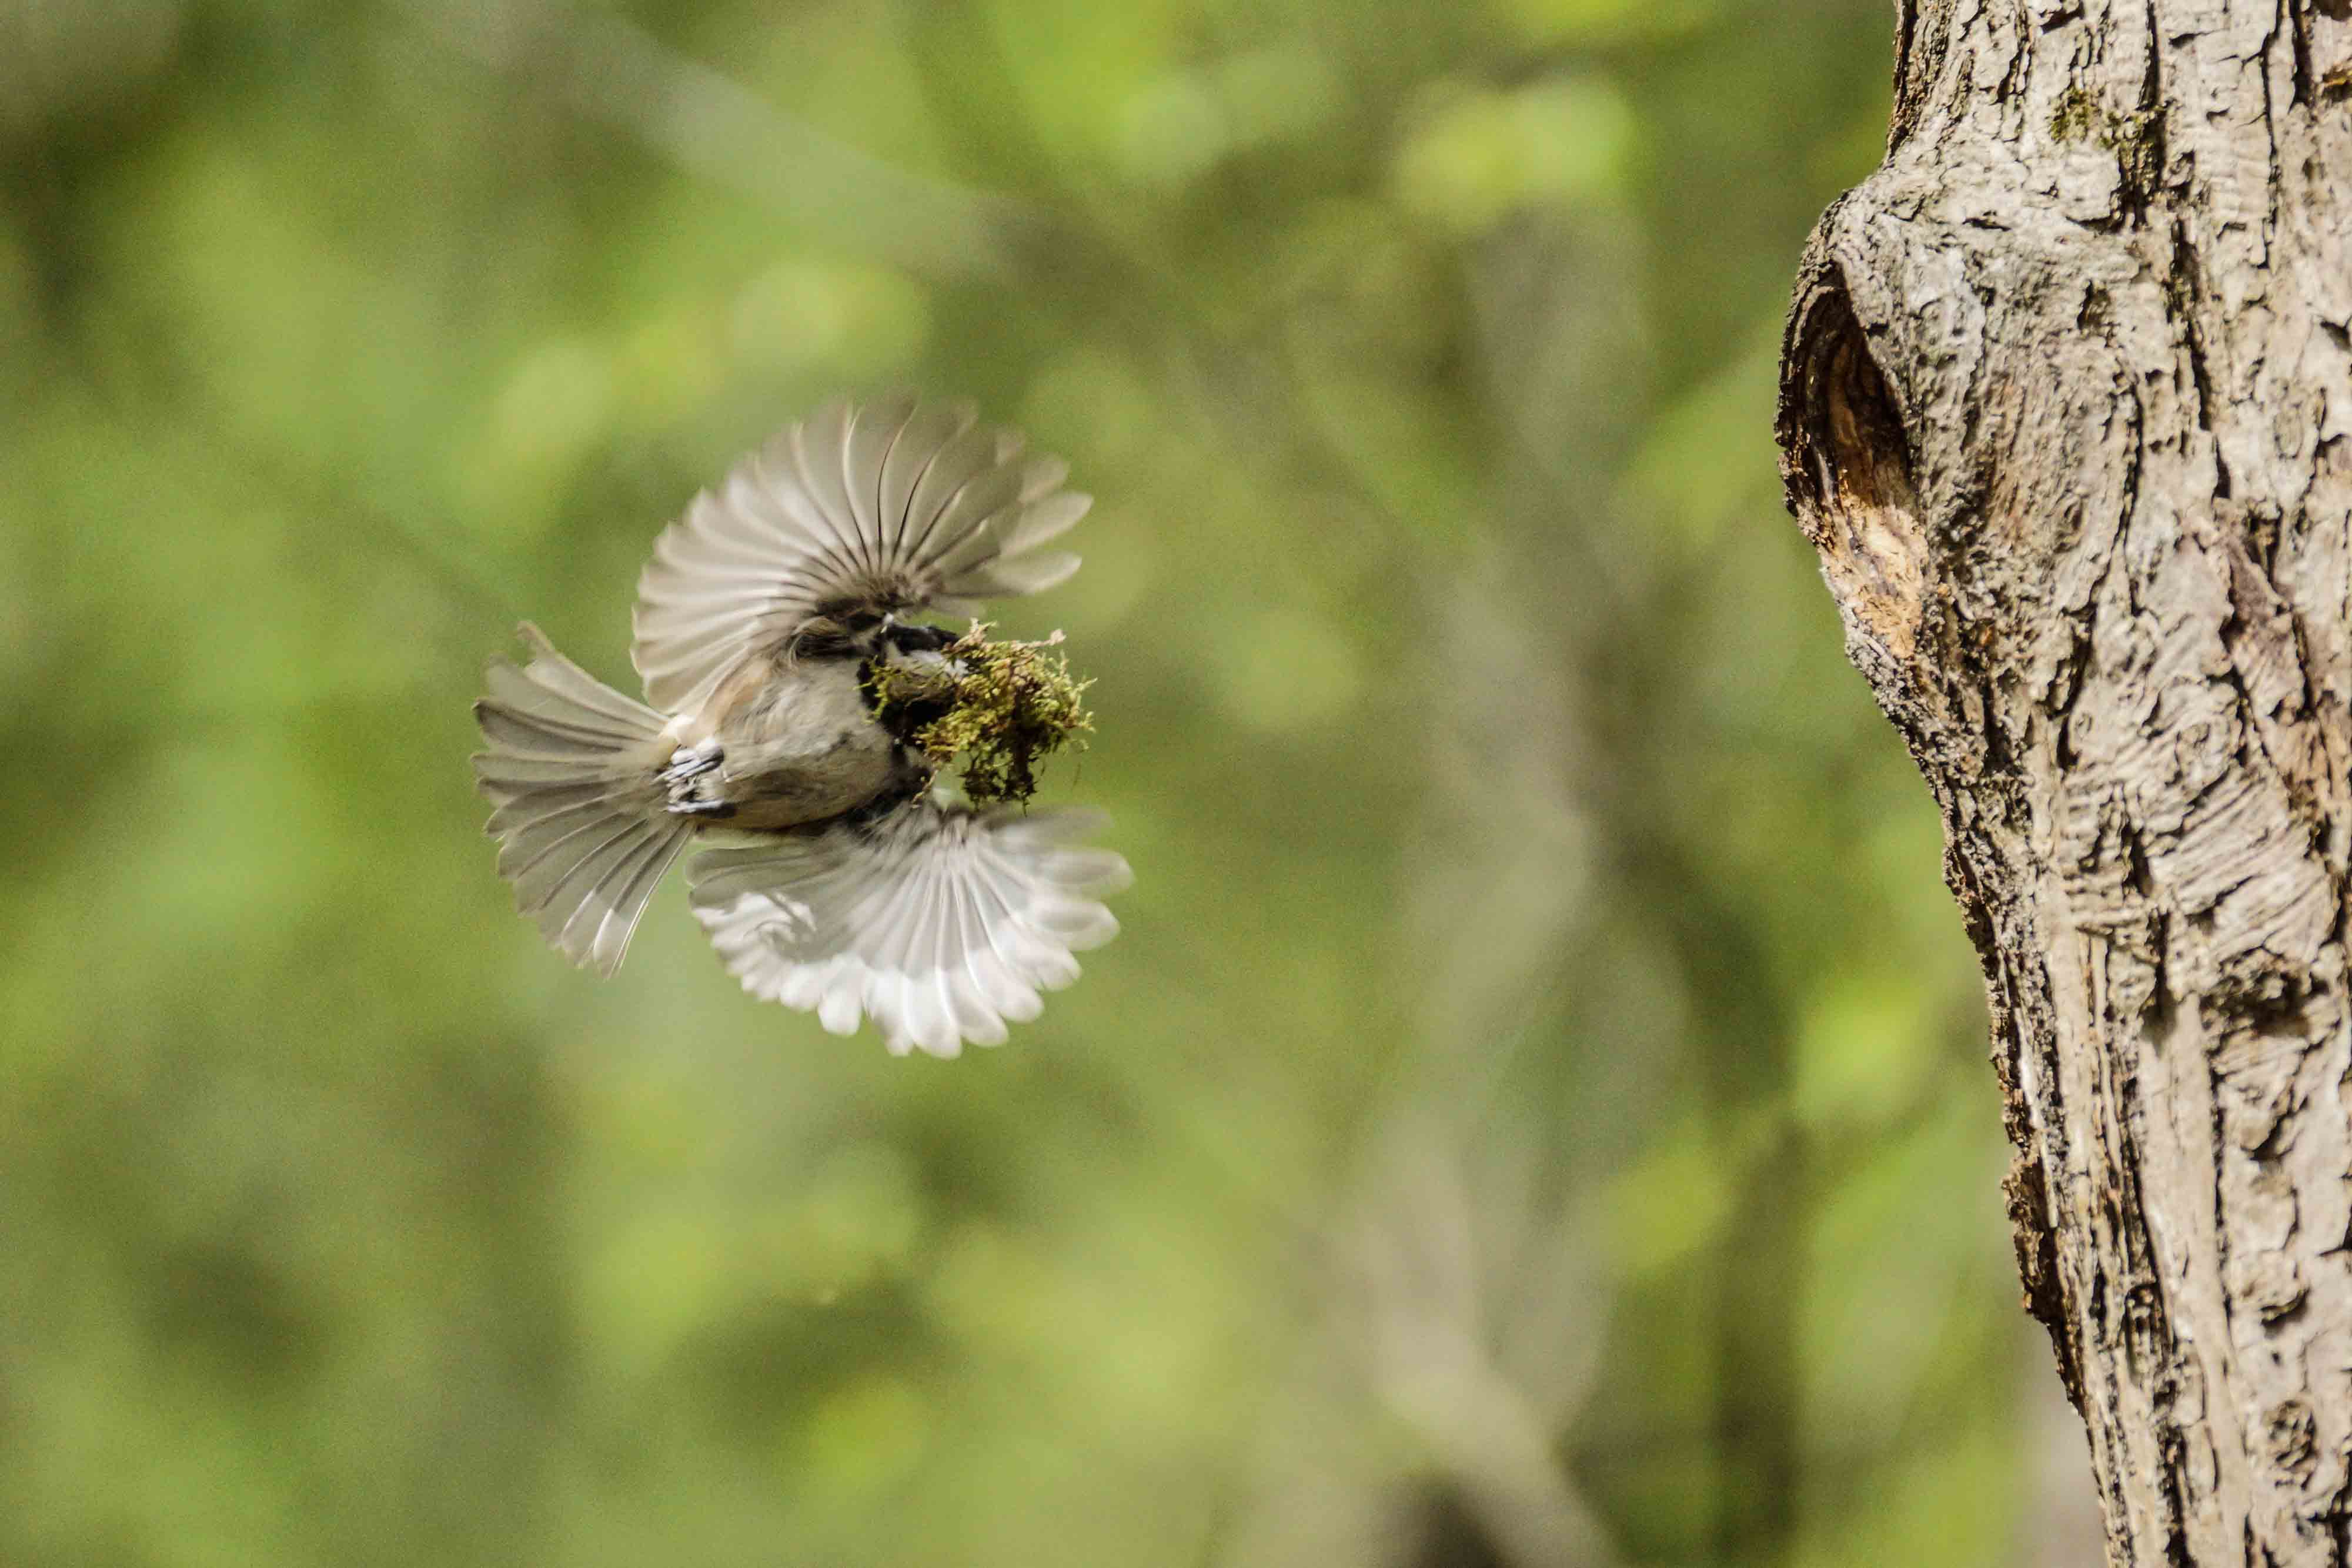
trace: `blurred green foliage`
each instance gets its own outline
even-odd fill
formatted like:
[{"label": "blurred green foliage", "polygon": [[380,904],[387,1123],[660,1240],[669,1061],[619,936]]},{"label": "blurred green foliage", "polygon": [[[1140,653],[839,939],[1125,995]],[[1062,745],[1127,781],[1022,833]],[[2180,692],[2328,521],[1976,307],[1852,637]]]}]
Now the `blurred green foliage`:
[{"label": "blurred green foliage", "polygon": [[[1780,308],[1811,219],[1876,159],[1888,46],[1884,0],[823,0],[566,6],[532,0],[0,0],[0,810],[18,860],[0,891],[0,1562],[31,1565],[2014,1563],[2026,1530],[2019,1407],[2028,1367],[1996,1190],[2002,1158],[1973,966],[1941,887],[1932,809],[1841,655],[1834,616],[1780,504],[1769,433]],[[1007,635],[1066,630],[1098,730],[1045,797],[1106,804],[1138,875],[1120,940],[1003,1051],[906,1062],[740,996],[667,888],[612,984],[568,970],[508,907],[465,767],[478,666],[527,613],[592,669],[625,678],[628,595],[653,533],[739,451],[834,391],[902,384],[979,397],[1100,497],[1071,586],[1001,612]]]}]

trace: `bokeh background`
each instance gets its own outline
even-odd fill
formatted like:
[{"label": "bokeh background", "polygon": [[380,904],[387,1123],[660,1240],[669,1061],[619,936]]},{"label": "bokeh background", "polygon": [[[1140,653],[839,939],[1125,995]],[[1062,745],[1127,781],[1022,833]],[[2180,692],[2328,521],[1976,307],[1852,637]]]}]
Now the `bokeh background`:
[{"label": "bokeh background", "polygon": [[[2016,1302],[1980,998],[1924,790],[1842,655],[1835,616],[1780,498],[1769,433],[1780,315],[1804,232],[1878,156],[1891,42],[1885,0],[0,0],[0,1562],[32,1568],[415,1564],[2055,1564],[2094,1561],[2082,1444]],[[614,983],[572,972],[510,912],[465,766],[479,667],[528,614],[591,668],[625,685],[628,595],[652,535],[742,448],[840,388],[966,392],[1061,454],[1098,499],[1074,584],[1003,613],[1008,632],[1066,631],[1099,709],[1094,746],[1046,793],[1108,807],[1137,874],[1120,940],[1001,1051],[906,1061],[740,996],[667,887]]]}]

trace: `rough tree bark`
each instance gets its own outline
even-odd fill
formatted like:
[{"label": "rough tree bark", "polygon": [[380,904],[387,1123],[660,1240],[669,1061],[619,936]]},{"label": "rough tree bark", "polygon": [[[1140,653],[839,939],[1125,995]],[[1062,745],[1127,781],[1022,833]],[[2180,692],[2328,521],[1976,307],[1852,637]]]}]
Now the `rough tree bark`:
[{"label": "rough tree bark", "polygon": [[1788,494],[1843,612],[1850,653],[1911,747],[1945,816],[1948,876],[1983,958],[2014,1163],[2008,1191],[2025,1293],[2086,1425],[2116,1564],[2352,1563],[2352,1009],[2347,1009],[2347,862],[2352,837],[2352,0],[1902,0],[1890,151],[1881,170],[1824,214],[1803,263],[1787,333],[1779,433]]}]

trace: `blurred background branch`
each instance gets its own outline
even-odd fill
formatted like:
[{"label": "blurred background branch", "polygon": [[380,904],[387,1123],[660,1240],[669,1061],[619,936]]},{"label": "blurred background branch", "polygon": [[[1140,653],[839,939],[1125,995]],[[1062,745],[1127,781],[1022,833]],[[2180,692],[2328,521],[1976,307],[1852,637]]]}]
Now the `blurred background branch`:
[{"label": "blurred background branch", "polygon": [[837,139],[662,42],[645,28],[613,12],[520,0],[449,4],[442,0],[388,0],[431,37],[528,90],[548,93],[570,110],[625,131],[690,174],[749,199],[781,216],[805,241],[868,255],[928,278],[1010,281],[1024,233],[1049,229],[1045,215],[1019,202],[919,175]]}]

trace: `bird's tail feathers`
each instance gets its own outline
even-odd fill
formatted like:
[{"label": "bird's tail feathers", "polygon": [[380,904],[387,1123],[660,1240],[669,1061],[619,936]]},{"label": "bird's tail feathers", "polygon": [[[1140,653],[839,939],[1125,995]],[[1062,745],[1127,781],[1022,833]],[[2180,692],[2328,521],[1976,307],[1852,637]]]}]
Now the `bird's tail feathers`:
[{"label": "bird's tail feathers", "polygon": [[534,626],[524,622],[519,632],[530,655],[525,664],[497,659],[487,669],[488,693],[474,707],[488,747],[472,758],[478,789],[495,807],[486,830],[499,841],[499,870],[515,887],[518,908],[534,920],[549,942],[577,964],[608,976],[616,970],[652,893],[691,834],[692,824],[665,813],[663,794],[651,779],[668,750],[663,716],[604,685],[562,655]]}]

